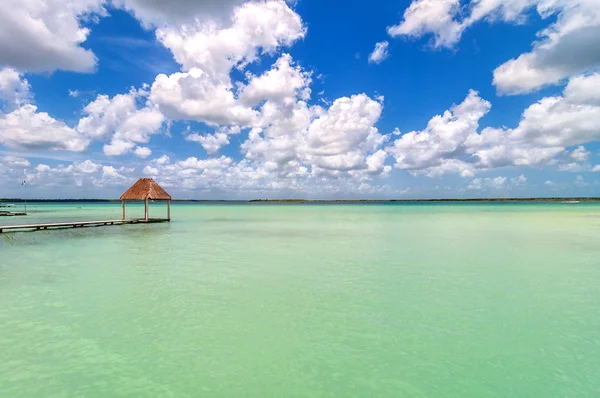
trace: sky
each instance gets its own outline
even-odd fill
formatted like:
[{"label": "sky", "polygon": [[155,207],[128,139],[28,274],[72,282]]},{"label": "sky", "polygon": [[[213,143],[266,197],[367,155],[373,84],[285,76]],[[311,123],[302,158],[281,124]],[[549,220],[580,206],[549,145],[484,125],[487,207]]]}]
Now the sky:
[{"label": "sky", "polygon": [[249,199],[266,198],[347,199],[381,199],[600,196],[600,0],[335,0],[4,0],[0,6],[0,198],[116,198],[139,177],[152,177],[177,199]]}]

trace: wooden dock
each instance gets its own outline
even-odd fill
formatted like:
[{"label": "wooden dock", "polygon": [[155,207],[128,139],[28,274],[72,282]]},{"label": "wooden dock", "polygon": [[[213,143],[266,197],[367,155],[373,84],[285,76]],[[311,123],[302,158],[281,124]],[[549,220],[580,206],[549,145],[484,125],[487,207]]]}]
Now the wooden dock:
[{"label": "wooden dock", "polygon": [[103,226],[120,225],[144,223],[151,223],[170,222],[170,219],[166,218],[151,218],[147,219],[143,218],[131,218],[133,219],[115,220],[89,221],[82,221],[59,223],[50,223],[30,224],[6,226],[0,225],[0,233],[7,231],[21,232],[28,231],[34,231],[69,228],[94,227]]}]

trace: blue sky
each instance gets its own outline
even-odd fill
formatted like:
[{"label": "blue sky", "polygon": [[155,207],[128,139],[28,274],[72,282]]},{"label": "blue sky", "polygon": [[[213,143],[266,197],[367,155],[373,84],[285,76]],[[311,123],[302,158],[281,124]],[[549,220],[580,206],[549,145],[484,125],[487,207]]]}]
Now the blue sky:
[{"label": "blue sky", "polygon": [[299,197],[310,198],[412,198],[555,196],[600,196],[600,17],[600,4],[595,0],[481,0],[347,1],[342,8],[339,1],[230,0],[219,2],[184,0],[147,2],[142,0],[26,0],[0,6],[0,24],[10,28],[0,33],[0,197],[23,196],[22,180],[27,180],[29,196],[44,198],[112,198],[139,177],[153,177],[178,198],[227,199]]}]

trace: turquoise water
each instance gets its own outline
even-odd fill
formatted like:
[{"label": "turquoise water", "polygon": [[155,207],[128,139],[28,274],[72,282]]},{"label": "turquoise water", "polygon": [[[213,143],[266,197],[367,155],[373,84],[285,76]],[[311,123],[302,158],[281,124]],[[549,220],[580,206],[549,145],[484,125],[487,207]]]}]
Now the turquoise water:
[{"label": "turquoise water", "polygon": [[[446,205],[178,205],[172,206],[173,223],[2,234],[0,240],[0,394],[9,397],[568,397],[598,397],[600,379],[600,204]],[[0,224],[120,218],[120,204],[83,205],[79,204],[35,205],[27,218],[0,218]],[[132,206],[128,216],[142,216],[142,207]],[[167,210],[153,205],[150,216],[159,216]]]}]

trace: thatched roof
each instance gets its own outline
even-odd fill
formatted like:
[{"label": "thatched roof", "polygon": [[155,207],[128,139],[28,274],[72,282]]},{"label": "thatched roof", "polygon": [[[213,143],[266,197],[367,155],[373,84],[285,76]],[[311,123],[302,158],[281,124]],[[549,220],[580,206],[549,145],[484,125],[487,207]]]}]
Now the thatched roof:
[{"label": "thatched roof", "polygon": [[151,178],[140,178],[137,182],[132,185],[126,192],[121,195],[120,200],[143,200],[147,199],[156,200],[171,200],[171,196]]}]

